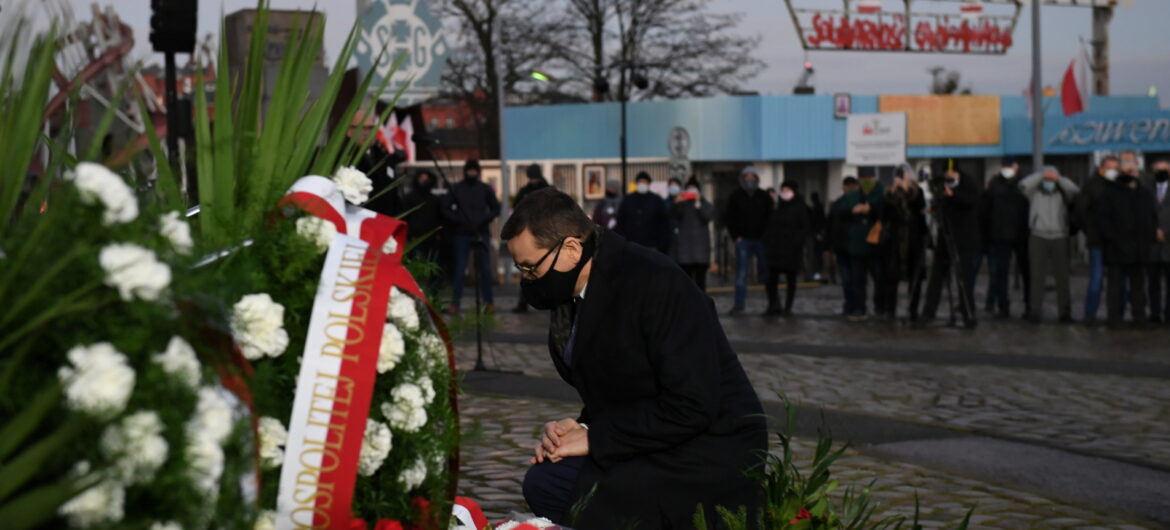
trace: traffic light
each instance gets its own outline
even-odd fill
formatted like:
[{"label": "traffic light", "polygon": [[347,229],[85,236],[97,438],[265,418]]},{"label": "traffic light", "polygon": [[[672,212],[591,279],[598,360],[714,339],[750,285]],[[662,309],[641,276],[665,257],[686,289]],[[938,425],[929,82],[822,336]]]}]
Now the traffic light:
[{"label": "traffic light", "polygon": [[152,15],[151,20],[151,33],[150,38],[154,51],[165,53],[191,53],[195,50],[197,21],[197,0],[151,0]]}]

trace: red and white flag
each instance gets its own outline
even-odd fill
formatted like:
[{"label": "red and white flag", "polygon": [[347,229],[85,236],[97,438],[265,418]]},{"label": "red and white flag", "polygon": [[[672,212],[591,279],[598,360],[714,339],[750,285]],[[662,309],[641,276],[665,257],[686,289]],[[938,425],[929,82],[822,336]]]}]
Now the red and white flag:
[{"label": "red and white flag", "polygon": [[1064,74],[1061,89],[1061,99],[1064,116],[1068,116],[1085,111],[1084,99],[1076,75],[1075,66],[1077,61],[1074,58],[1070,63]]},{"label": "red and white flag", "polygon": [[882,5],[881,0],[858,0],[857,5],[857,12],[864,14],[875,14],[881,11]]},{"label": "red and white flag", "polygon": [[376,139],[387,153],[393,153],[395,149],[402,150],[407,156],[407,162],[416,162],[416,146],[412,139],[413,135],[413,127],[411,117],[407,116],[400,125],[394,112],[391,112],[386,123],[379,128],[376,135]]}]

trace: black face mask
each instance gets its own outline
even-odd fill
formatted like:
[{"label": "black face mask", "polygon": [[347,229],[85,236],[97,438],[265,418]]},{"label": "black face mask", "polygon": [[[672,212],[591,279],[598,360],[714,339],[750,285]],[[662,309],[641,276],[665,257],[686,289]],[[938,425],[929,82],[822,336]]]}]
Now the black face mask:
[{"label": "black face mask", "polygon": [[480,178],[478,173],[465,173],[464,176],[466,180],[471,181],[476,181]]},{"label": "black face mask", "polygon": [[429,190],[433,188],[434,182],[430,180],[423,180],[418,182],[418,187],[423,190]]},{"label": "black face mask", "polygon": [[1170,180],[1170,171],[1160,170],[1155,173],[1155,178],[1157,182],[1165,182]]},{"label": "black face mask", "polygon": [[538,310],[546,310],[551,309],[571,301],[580,272],[591,258],[595,250],[596,235],[589,238],[583,245],[582,254],[576,266],[571,271],[559,271],[554,269],[563,245],[557,251],[547,272],[539,278],[532,279],[522,278],[520,284],[524,300]]}]

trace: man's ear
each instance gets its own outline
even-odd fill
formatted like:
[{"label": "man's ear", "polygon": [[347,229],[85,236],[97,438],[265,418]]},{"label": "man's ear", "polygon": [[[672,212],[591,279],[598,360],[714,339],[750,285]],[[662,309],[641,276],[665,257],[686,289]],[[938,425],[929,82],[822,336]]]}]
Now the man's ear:
[{"label": "man's ear", "polygon": [[583,255],[583,248],[581,240],[575,237],[564,240],[562,252],[569,255],[566,257],[571,257],[574,263]]}]

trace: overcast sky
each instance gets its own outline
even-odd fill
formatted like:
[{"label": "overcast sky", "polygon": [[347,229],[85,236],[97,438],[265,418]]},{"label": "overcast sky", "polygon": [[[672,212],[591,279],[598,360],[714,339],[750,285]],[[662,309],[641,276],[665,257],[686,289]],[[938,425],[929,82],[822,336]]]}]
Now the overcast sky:
[{"label": "overcast sky", "polygon": [[[930,84],[929,66],[944,65],[963,73],[963,85],[970,85],[977,94],[1020,95],[1030,79],[1031,33],[1030,6],[1025,6],[1015,33],[1013,48],[1004,56],[870,52],[810,52],[808,57],[816,67],[815,87],[819,93],[848,92],[863,94],[888,93],[926,93]],[[1113,94],[1146,94],[1150,85],[1157,85],[1162,106],[1170,109],[1170,0],[1124,0],[1129,5],[1117,8],[1111,26],[1111,89]],[[805,56],[783,0],[714,0],[713,10],[744,13],[743,32],[764,37],[756,55],[767,63],[766,69],[745,88],[767,94],[789,94],[802,68]],[[1059,86],[1060,76],[1079,49],[1078,36],[1088,40],[1091,34],[1091,8],[1050,6],[1042,8],[1043,84]],[[326,54],[331,60],[355,20],[356,6],[354,0],[270,0],[273,8],[323,8],[327,15]],[[149,42],[149,0],[118,0],[110,2],[136,31],[136,52],[148,62],[162,61],[151,56]],[[200,0],[199,35],[218,30],[217,15],[255,6],[255,0]],[[76,7],[79,18],[88,19],[91,0],[64,0]],[[816,0],[830,6],[839,5],[837,0]],[[0,0],[5,5],[15,0]]]}]

